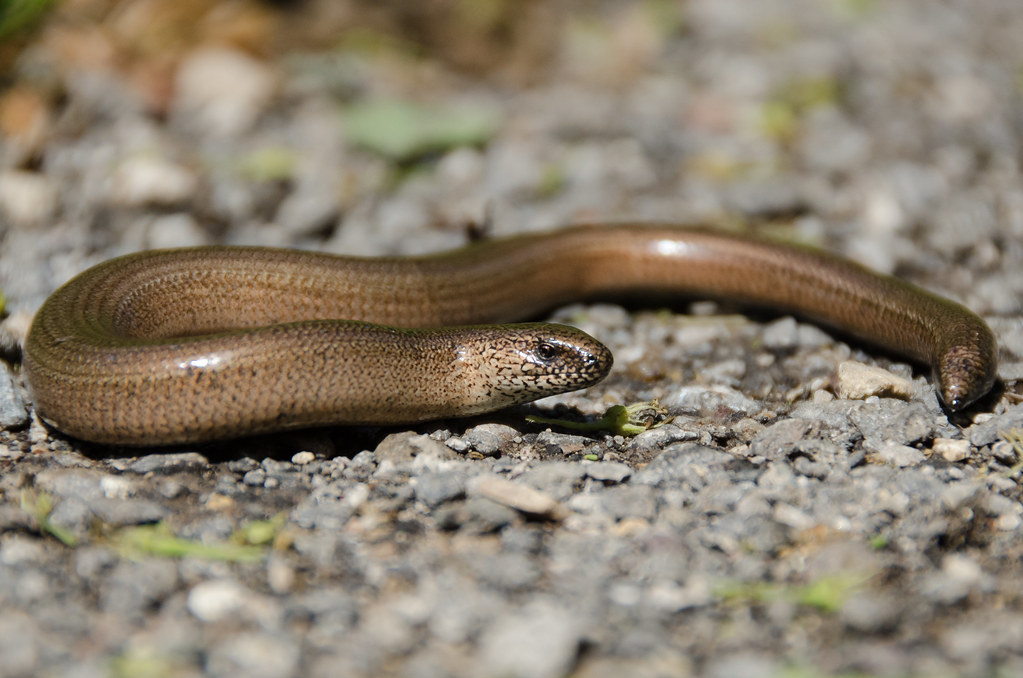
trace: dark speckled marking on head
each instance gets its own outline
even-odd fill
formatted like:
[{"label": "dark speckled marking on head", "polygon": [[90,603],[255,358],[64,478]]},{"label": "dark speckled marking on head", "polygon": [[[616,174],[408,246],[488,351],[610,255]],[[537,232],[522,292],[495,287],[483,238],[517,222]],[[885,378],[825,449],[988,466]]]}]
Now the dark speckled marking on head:
[{"label": "dark speckled marking on head", "polygon": [[532,401],[540,397],[559,394],[592,386],[606,376],[613,364],[613,356],[605,346],[586,333],[570,326],[548,323],[527,323],[488,327],[479,327],[469,334],[468,345],[461,350],[462,359],[472,363],[471,375],[481,403],[503,401],[505,406]]}]

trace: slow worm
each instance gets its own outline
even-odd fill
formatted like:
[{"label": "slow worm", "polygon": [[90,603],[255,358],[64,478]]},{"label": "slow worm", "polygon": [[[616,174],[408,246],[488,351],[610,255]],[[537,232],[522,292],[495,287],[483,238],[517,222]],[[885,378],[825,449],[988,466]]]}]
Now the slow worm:
[{"label": "slow worm", "polygon": [[962,409],[992,388],[997,350],[991,331],[979,317],[962,306],[907,283],[821,252],[746,236],[666,225],[577,226],[549,233],[486,241],[445,253],[411,258],[356,258],[289,250],[217,247],[143,252],[107,261],[79,275],[48,298],[35,317],[26,344],[24,367],[40,418],[71,436],[96,442],[134,445],[188,443],[286,428],[328,424],[397,424],[480,413],[597,383],[611,367],[611,353],[587,334],[558,325],[472,326],[530,318],[569,301],[612,295],[664,294],[733,300],[801,314],[933,367],[940,399],[950,411]]}]

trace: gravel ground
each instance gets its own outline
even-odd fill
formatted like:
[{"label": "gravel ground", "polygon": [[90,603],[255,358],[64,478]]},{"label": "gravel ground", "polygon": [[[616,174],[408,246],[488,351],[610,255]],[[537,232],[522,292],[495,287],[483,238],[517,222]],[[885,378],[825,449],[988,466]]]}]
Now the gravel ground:
[{"label": "gravel ground", "polygon": [[[1023,183],[1023,7],[1017,0],[899,1],[695,0],[684,4],[608,2],[595,14],[555,13],[553,52],[532,70],[469,75],[445,59],[412,59],[404,49],[319,50],[255,56],[208,39],[188,45],[170,65],[142,55],[135,72],[124,59],[125,12],[110,32],[54,20],[22,54],[0,99],[0,276],[13,336],[49,292],[76,272],[113,255],[150,247],[221,243],[273,244],[360,254],[415,253],[458,246],[474,227],[499,235],[583,221],[666,220],[751,227],[825,247],[960,300],[987,318],[1000,338],[1002,390],[953,422],[940,411],[927,375],[894,357],[787,317],[701,302],[685,314],[601,304],[557,310],[615,350],[616,369],[599,387],[489,417],[398,430],[337,428],[154,453],[82,445],[45,429],[34,419],[16,365],[0,375],[0,676],[486,676],[501,677],[918,675],[1023,676],[1023,507],[1019,488],[1023,419],[1015,384],[1023,371]],[[392,127],[381,144],[360,132],[359,106],[384,101],[434,107],[479,127],[479,137],[399,147]],[[631,438],[531,424],[522,415],[597,416],[611,404],[658,400],[674,418]],[[902,397],[835,397],[857,383],[858,364],[877,366]]]}]

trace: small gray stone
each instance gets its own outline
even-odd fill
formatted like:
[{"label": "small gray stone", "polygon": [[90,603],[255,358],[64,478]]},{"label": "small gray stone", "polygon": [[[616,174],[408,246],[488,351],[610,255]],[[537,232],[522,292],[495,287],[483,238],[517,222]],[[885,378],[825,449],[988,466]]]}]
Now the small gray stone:
[{"label": "small gray stone", "polygon": [[563,511],[556,499],[545,493],[521,483],[512,481],[498,476],[487,476],[476,479],[471,486],[472,495],[483,497],[526,514],[551,518],[559,517]]},{"label": "small gray stone", "polygon": [[609,487],[600,494],[604,510],[619,520],[627,518],[638,518],[649,521],[655,517],[657,509],[657,503],[650,485],[637,484]]},{"label": "small gray stone", "polygon": [[[357,494],[356,490],[346,491],[338,484],[332,484],[318,488],[309,493],[291,512],[290,519],[304,529],[338,530],[344,527],[356,510],[358,502],[352,502],[352,495]],[[357,485],[356,487],[364,488],[366,485]]]},{"label": "small gray stone", "polygon": [[531,486],[550,495],[559,501],[563,501],[578,492],[586,475],[586,469],[584,465],[572,462],[550,462],[536,465],[524,474],[522,479]]},{"label": "small gray stone", "polygon": [[633,477],[633,483],[653,485],[693,479],[694,475],[699,476],[705,475],[705,471],[710,468],[722,469],[727,464],[735,461],[735,457],[718,449],[694,443],[676,443],[669,447]]},{"label": "small gray stone", "polygon": [[435,518],[440,526],[447,529],[462,528],[477,534],[488,534],[514,522],[518,518],[518,514],[513,509],[483,497],[469,497],[464,503],[453,505],[445,505],[436,511]]},{"label": "small gray stone", "polygon": [[139,155],[124,159],[111,175],[109,189],[109,199],[115,204],[132,207],[140,207],[154,205],[176,205],[187,201],[192,198],[198,187],[198,180],[195,174],[189,169],[168,159],[153,155]]},{"label": "small gray stone", "polygon": [[5,170],[0,173],[0,214],[10,225],[28,230],[44,224],[53,214],[59,203],[58,187],[51,178],[44,173],[15,170]]},{"label": "small gray stone", "polygon": [[757,480],[758,487],[771,492],[775,495],[784,490],[791,487],[796,481],[796,477],[790,466],[786,463],[781,462],[768,465],[767,470],[762,473]]},{"label": "small gray stone", "polygon": [[433,472],[421,475],[415,478],[414,487],[416,497],[431,507],[435,507],[445,502],[465,497],[466,480],[463,475],[451,472]]},{"label": "small gray stone", "polygon": [[216,47],[192,50],[178,68],[176,81],[177,93],[173,103],[173,115],[191,128],[212,136],[231,137],[242,133],[250,128],[271,98],[275,85],[275,78],[272,72],[264,63],[236,50]]},{"label": "small gray stone", "polygon": [[140,474],[157,473],[167,474],[194,471],[209,465],[209,462],[205,456],[196,452],[184,452],[186,453],[156,454],[144,456],[131,463],[127,470]]},{"label": "small gray stone", "polygon": [[189,213],[178,213],[154,218],[149,225],[148,231],[147,246],[154,249],[163,248],[204,246],[210,244],[210,237]]},{"label": "small gray stone", "polygon": [[501,542],[505,551],[519,551],[533,554],[537,554],[541,552],[544,544],[544,536],[542,531],[535,526],[530,525],[519,527],[511,527],[501,532]]},{"label": "small gray stone", "polygon": [[1000,434],[1013,429],[1023,431],[1023,404],[1017,404],[1001,414],[993,417],[982,423],[971,426],[968,430],[969,441],[975,446],[980,447],[990,445],[1001,439]]},{"label": "small gray stone", "polygon": [[75,550],[75,574],[88,581],[96,580],[119,561],[115,551],[108,547],[94,546],[81,546]]},{"label": "small gray stone", "polygon": [[444,444],[456,452],[460,454],[467,452],[471,446],[469,442],[464,438],[456,436],[453,436],[444,441]]},{"label": "small gray stone", "polygon": [[544,450],[549,456],[565,456],[581,453],[588,446],[594,442],[587,437],[545,430],[538,435],[535,442],[535,446]]},{"label": "small gray stone", "polygon": [[389,462],[396,465],[402,465],[424,455],[436,460],[450,460],[456,458],[455,452],[442,443],[426,435],[410,431],[406,431],[387,435],[379,444],[373,454],[375,459],[378,464]]},{"label": "small gray stone", "polygon": [[791,543],[791,529],[769,516],[741,516],[737,514],[725,515],[713,525],[713,529],[708,528],[701,533],[701,541],[706,540],[708,546],[720,548],[724,545],[728,552],[737,552],[741,551],[765,554],[774,554]]},{"label": "small gray stone", "polygon": [[990,446],[990,452],[992,457],[999,462],[1007,466],[1013,466],[1017,461],[1019,457],[1016,446],[1006,440],[999,440]]},{"label": "small gray stone", "polygon": [[805,348],[816,348],[828,346],[835,342],[834,337],[826,331],[817,325],[804,323],[799,323],[797,327],[799,346]]},{"label": "small gray stone", "polygon": [[1018,501],[994,492],[985,492],[981,499],[980,506],[991,515],[1000,517],[1005,516],[1019,516],[1023,511],[1023,507]]},{"label": "small gray stone", "polygon": [[900,377],[882,368],[861,363],[855,361],[847,360],[839,364],[837,371],[837,394],[840,398],[858,400],[863,400],[871,396],[894,397],[904,399],[912,398],[914,391],[913,384],[910,380]]},{"label": "small gray stone", "polygon": [[329,190],[323,190],[323,182],[302,182],[282,202],[273,221],[286,227],[290,233],[297,235],[310,235],[336,221],[339,209],[337,194]]},{"label": "small gray stone", "polygon": [[947,461],[953,463],[963,461],[970,456],[971,448],[969,440],[942,438],[935,438],[932,444],[933,451]]},{"label": "small gray stone", "polygon": [[364,564],[357,551],[355,540],[328,528],[296,535],[294,542],[294,549],[302,558],[307,559],[316,567],[325,571],[338,571],[345,576],[353,576],[358,578],[364,576],[362,568]]},{"label": "small gray stone", "polygon": [[881,439],[904,445],[911,444],[932,436],[935,429],[935,416],[929,413],[921,402],[905,402],[898,400],[886,399],[883,404],[871,403],[859,403],[859,406],[851,411],[852,420],[865,438]]},{"label": "small gray stone", "polygon": [[719,412],[723,409],[750,415],[762,410],[762,405],[734,388],[718,385],[712,386],[685,386],[679,387],[665,395],[659,402],[671,412],[695,412],[701,414],[711,414]]},{"label": "small gray stone", "polygon": [[93,518],[93,514],[89,507],[88,501],[79,497],[71,496],[65,498],[56,505],[49,516],[49,520],[54,524],[69,530],[76,535],[81,536],[87,533]]},{"label": "small gray stone", "polygon": [[[793,470],[799,475],[820,480],[824,480],[830,475],[833,465],[829,463],[825,463],[815,462],[803,455],[803,445],[798,445],[795,452],[796,456],[792,464]],[[819,441],[823,443],[826,441]]]},{"label": "small gray stone", "polygon": [[510,592],[519,591],[529,588],[538,582],[544,574],[537,560],[529,555],[518,552],[513,552],[474,558],[471,562],[472,568],[484,582],[503,591]]},{"label": "small gray stone", "polygon": [[503,449],[513,440],[520,435],[518,431],[510,427],[498,424],[489,423],[476,426],[466,431],[465,438],[474,451],[485,456],[498,456]]},{"label": "small gray stone", "polygon": [[164,559],[147,559],[135,562],[131,561],[121,561],[101,583],[99,594],[100,609],[108,613],[133,617],[157,605],[175,590],[178,585],[178,573],[176,561]]},{"label": "small gray stone", "polygon": [[838,400],[823,402],[805,401],[796,404],[790,413],[790,417],[811,420],[819,427],[839,431],[844,431],[852,426],[852,413],[861,408],[864,404],[858,401]]},{"label": "small gray stone", "polygon": [[774,506],[773,516],[775,521],[779,524],[796,531],[804,531],[813,527],[817,523],[809,514],[785,502],[780,502]]},{"label": "small gray stone", "polygon": [[292,455],[291,462],[297,466],[305,466],[316,460],[316,455],[310,451],[302,451]]},{"label": "small gray stone", "polygon": [[790,316],[781,318],[771,323],[764,328],[762,334],[763,343],[764,347],[773,350],[781,350],[792,349],[798,346],[798,338],[797,323],[795,319]]},{"label": "small gray stone", "polygon": [[30,419],[23,400],[14,381],[11,373],[6,363],[0,361],[0,429],[20,428],[26,425]]},{"label": "small gray stone", "polygon": [[118,499],[102,497],[89,500],[88,506],[92,513],[104,523],[113,526],[138,525],[158,522],[163,519],[169,514],[169,510],[163,506],[154,502],[143,499]]},{"label": "small gray stone", "polygon": [[226,465],[227,469],[233,473],[241,473],[243,474],[257,468],[261,468],[259,463],[251,457],[246,456],[241,458],[228,461]]},{"label": "small gray stone", "polygon": [[700,432],[690,430],[686,430],[675,424],[670,423],[646,430],[628,440],[627,450],[631,452],[648,452],[660,450],[670,444],[677,442],[699,440]]},{"label": "small gray stone", "polygon": [[378,463],[385,461],[390,461],[394,463],[410,462],[415,454],[410,441],[420,435],[413,431],[404,431],[387,435],[377,446],[373,452],[374,460]]},{"label": "small gray stone", "polygon": [[633,469],[626,464],[617,462],[595,462],[582,465],[586,476],[594,480],[614,484],[618,484],[623,482],[633,475]]},{"label": "small gray stone", "polygon": [[277,475],[294,472],[294,468],[290,461],[283,461],[268,457],[265,457],[260,464],[260,467],[266,471],[268,476]]},{"label": "small gray stone", "polygon": [[252,592],[247,590],[238,581],[231,579],[216,579],[202,582],[193,587],[189,592],[187,598],[187,609],[198,619],[205,622],[215,622],[237,614],[245,605]]},{"label": "small gray stone", "polygon": [[986,492],[983,486],[975,482],[962,482],[949,485],[942,488],[940,492],[940,498],[942,505],[951,511],[957,511],[962,508],[967,508],[978,503]]},{"label": "small gray stone", "polygon": [[787,456],[812,428],[812,422],[806,419],[792,418],[779,421],[764,429],[756,435],[750,445],[750,455],[763,457],[768,460],[774,460]]},{"label": "small gray stone", "polygon": [[45,547],[37,540],[24,537],[15,534],[5,536],[0,542],[0,563],[9,566],[35,566],[43,561],[45,554]]},{"label": "small gray stone", "polygon": [[[979,615],[960,620],[951,620],[941,635],[943,654],[956,663],[961,662],[978,670],[968,672],[977,675],[990,674],[989,666],[996,665],[995,676],[1023,676],[1023,663],[1017,658],[1018,638],[1023,637],[1023,623],[1018,616],[1001,609],[990,609]],[[1013,658],[1006,661],[989,659],[993,654]]]},{"label": "small gray stone", "polygon": [[583,622],[557,602],[540,599],[519,610],[499,616],[483,634],[480,640],[476,674],[512,678],[559,678],[570,674],[582,636]]},{"label": "small gray stone", "polygon": [[806,200],[802,193],[802,186],[797,183],[784,180],[776,176],[759,176],[747,178],[739,178],[729,183],[724,192],[724,198],[729,212],[748,215],[781,214],[791,214],[806,210]]},{"label": "small gray stone", "polygon": [[345,472],[355,472],[357,476],[363,473],[372,471],[378,463],[374,452],[367,450],[363,450],[356,454],[345,466]]},{"label": "small gray stone", "polygon": [[314,620],[318,629],[336,632],[347,632],[358,620],[359,603],[350,592],[330,585],[322,585],[305,593],[295,594],[283,602],[290,607],[286,612],[286,618],[310,618]]},{"label": "small gray stone", "polygon": [[399,655],[408,654],[416,645],[416,636],[413,624],[420,611],[381,601],[363,608],[359,622],[359,628],[375,646],[386,653]]},{"label": "small gray stone", "polygon": [[860,447],[850,452],[844,465],[845,470],[852,469],[860,466],[866,462],[866,451]]},{"label": "small gray stone", "polygon": [[978,562],[965,554],[952,553],[944,556],[941,565],[940,571],[929,573],[923,583],[921,592],[933,600],[943,605],[951,605],[965,598],[981,586],[986,575]]},{"label": "small gray stone", "polygon": [[901,468],[918,465],[927,459],[921,451],[912,447],[901,445],[890,440],[879,440],[870,438],[863,441],[863,448],[873,454],[881,462]]}]

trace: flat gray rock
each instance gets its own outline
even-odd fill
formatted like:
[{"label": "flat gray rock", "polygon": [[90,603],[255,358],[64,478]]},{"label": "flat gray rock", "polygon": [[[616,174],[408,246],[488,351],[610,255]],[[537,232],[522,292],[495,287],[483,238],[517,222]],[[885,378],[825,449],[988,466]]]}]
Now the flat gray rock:
[{"label": "flat gray rock", "polygon": [[455,472],[435,472],[421,475],[416,478],[415,491],[416,497],[431,507],[435,507],[447,501],[464,497],[466,489],[466,479]]},{"label": "flat gray rock", "polygon": [[0,428],[7,429],[22,427],[28,423],[28,412],[24,402],[15,384],[9,369],[4,363],[0,362]]}]

